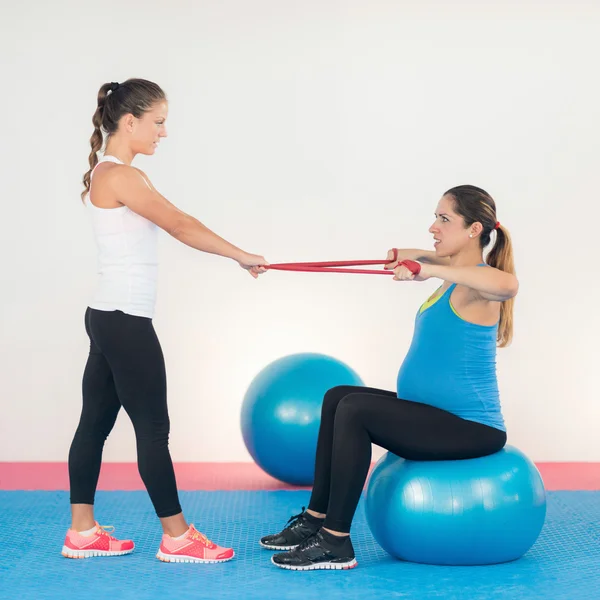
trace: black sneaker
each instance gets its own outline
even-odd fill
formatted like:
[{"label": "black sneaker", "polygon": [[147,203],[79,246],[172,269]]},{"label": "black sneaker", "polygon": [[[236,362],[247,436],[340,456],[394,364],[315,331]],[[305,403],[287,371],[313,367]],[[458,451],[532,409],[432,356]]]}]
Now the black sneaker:
[{"label": "black sneaker", "polygon": [[281,568],[300,571],[323,569],[348,570],[357,566],[354,550],[349,535],[342,540],[331,543],[324,537],[323,533],[320,531],[300,544],[296,549],[288,552],[273,555],[271,559],[272,563]]},{"label": "black sneaker", "polygon": [[265,548],[275,550],[291,550],[295,548],[302,542],[316,533],[321,527],[324,520],[312,516],[305,512],[305,507],[302,507],[302,513],[292,516],[288,521],[285,528],[279,533],[262,537],[260,541],[260,545]]}]

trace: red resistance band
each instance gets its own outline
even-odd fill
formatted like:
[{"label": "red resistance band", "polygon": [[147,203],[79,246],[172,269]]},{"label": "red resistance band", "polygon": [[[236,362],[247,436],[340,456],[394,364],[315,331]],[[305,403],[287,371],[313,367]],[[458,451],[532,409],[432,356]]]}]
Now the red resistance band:
[{"label": "red resistance band", "polygon": [[[395,262],[397,259],[398,251],[394,248],[394,258],[390,260],[337,261],[325,262],[309,262],[287,263],[270,264],[267,269],[290,271],[317,272],[371,274],[375,274],[394,275],[393,270],[356,269],[350,269],[345,267],[377,265],[383,265]],[[404,266],[415,275],[419,274],[422,266],[417,262],[410,260],[400,261],[397,266]]]}]

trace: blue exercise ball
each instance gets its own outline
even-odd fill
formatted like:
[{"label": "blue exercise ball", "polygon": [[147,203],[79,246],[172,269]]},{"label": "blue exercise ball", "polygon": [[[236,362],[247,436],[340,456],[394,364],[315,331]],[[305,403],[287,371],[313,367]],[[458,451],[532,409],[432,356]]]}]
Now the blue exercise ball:
[{"label": "blue exercise ball", "polygon": [[482,458],[450,461],[409,461],[388,453],[379,460],[369,478],[366,496],[366,512],[368,524],[375,539],[388,553],[397,558],[412,562],[439,565],[485,565],[512,561],[522,556],[533,546],[543,527],[546,511],[546,499],[543,481],[535,465],[524,454],[514,447],[506,446],[502,451]]},{"label": "blue exercise ball", "polygon": [[314,466],[323,397],[329,389],[341,385],[363,385],[361,379],[349,366],[329,356],[313,353],[300,353],[281,358],[266,366],[252,381],[244,397],[241,414],[241,428],[246,447],[255,461],[265,472],[286,483],[297,485],[312,485],[314,478]]}]

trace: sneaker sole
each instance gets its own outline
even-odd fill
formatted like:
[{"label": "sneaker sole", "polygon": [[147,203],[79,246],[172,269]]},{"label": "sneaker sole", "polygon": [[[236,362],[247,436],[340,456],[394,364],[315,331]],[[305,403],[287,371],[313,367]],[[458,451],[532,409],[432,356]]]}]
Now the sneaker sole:
[{"label": "sneaker sole", "polygon": [[271,550],[278,550],[287,551],[295,549],[297,545],[284,546],[280,546],[270,545],[266,544],[261,541],[259,541],[259,545],[264,548]]},{"label": "sneaker sole", "polygon": [[236,556],[234,552],[231,557],[220,559],[202,559],[190,556],[184,555],[170,555],[162,553],[160,550],[155,557],[163,562],[172,563],[195,563],[214,564],[227,562],[231,560]]},{"label": "sneaker sole", "polygon": [[276,566],[284,569],[298,571],[321,570],[349,570],[358,566],[356,559],[345,563],[320,563],[304,566],[283,565],[276,563],[271,557],[271,562]]},{"label": "sneaker sole", "polygon": [[133,552],[134,548],[129,550],[121,551],[86,550],[76,550],[63,546],[61,553],[64,557],[71,559],[82,559],[96,557],[100,557],[121,556],[129,554]]}]

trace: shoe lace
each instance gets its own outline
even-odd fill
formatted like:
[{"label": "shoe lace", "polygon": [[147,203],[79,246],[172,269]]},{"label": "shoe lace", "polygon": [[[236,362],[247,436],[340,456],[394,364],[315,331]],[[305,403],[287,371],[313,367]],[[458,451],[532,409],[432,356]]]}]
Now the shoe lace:
[{"label": "shoe lace", "polygon": [[303,505],[301,513],[294,515],[287,520],[286,526],[292,529],[299,523],[305,512],[305,508]]},{"label": "shoe lace", "polygon": [[106,536],[110,539],[116,541],[117,541],[115,537],[109,534],[114,533],[115,529],[115,527],[111,525],[98,525],[98,528],[97,533],[102,536]]},{"label": "shoe lace", "polygon": [[302,551],[319,545],[318,531],[307,538],[303,541],[296,547],[295,551]]},{"label": "shoe lace", "polygon": [[207,546],[211,546],[212,542],[207,538],[207,536],[195,529],[191,532],[191,533],[189,537],[192,539],[200,541]]}]

